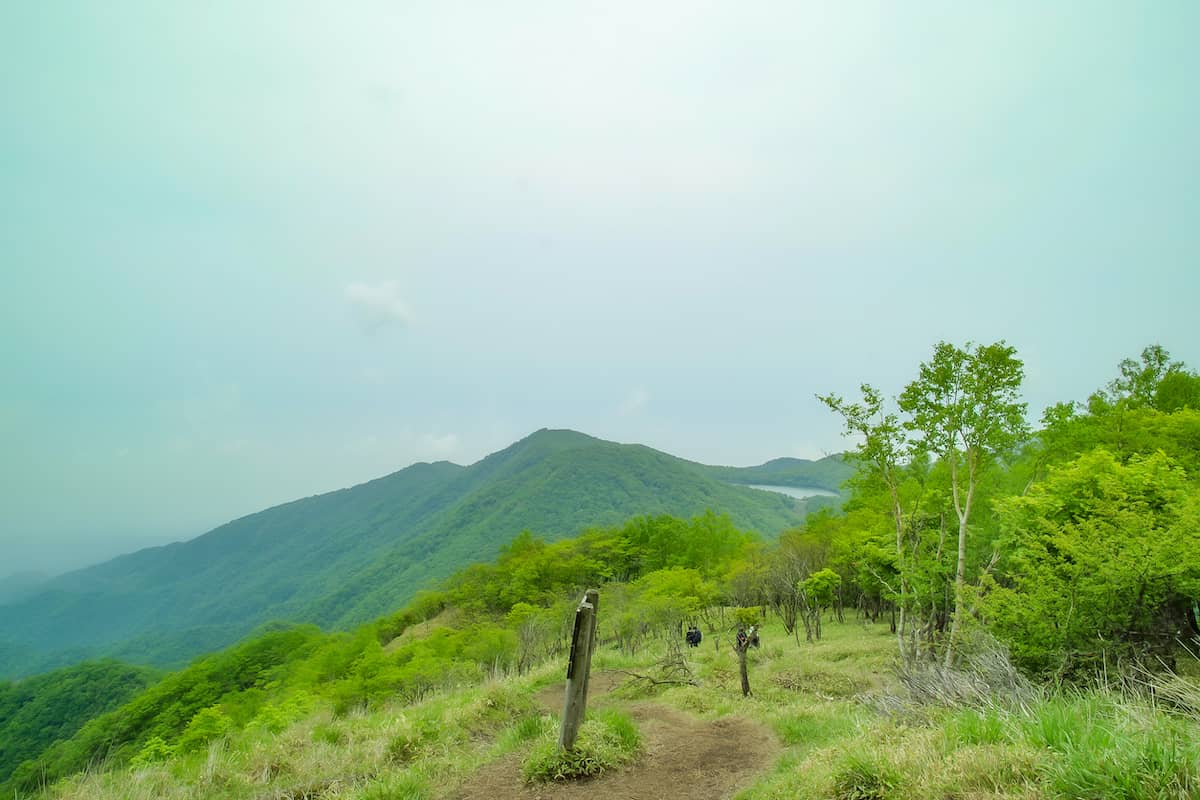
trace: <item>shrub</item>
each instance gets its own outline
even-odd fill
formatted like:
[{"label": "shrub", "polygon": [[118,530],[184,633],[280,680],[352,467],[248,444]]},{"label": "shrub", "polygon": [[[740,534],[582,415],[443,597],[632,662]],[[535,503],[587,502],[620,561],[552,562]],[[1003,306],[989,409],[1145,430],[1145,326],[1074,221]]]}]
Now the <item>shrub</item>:
[{"label": "shrub", "polygon": [[198,750],[212,740],[221,738],[232,732],[236,727],[230,717],[223,712],[219,706],[213,706],[201,710],[196,713],[186,727],[178,742],[178,748],[184,752]]},{"label": "shrub", "polygon": [[155,762],[164,761],[171,758],[175,752],[175,747],[167,744],[160,736],[153,736],[145,743],[141,749],[130,761],[130,765],[135,768],[143,767]]}]

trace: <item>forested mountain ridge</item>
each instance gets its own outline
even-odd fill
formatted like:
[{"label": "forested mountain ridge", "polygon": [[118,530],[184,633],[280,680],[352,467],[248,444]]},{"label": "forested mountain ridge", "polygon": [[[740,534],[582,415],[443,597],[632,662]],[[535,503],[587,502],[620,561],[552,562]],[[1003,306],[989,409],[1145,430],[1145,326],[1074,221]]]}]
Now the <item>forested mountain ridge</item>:
[{"label": "forested mountain ridge", "polygon": [[697,465],[709,476],[725,482],[740,484],[757,484],[817,488],[832,491],[840,491],[845,481],[853,475],[854,469],[841,454],[833,454],[815,461],[788,457],[776,458],[757,466],[741,467]]},{"label": "forested mountain ridge", "polygon": [[571,431],[542,430],[468,467],[443,462],[418,464],[358,486],[298,500],[232,521],[190,541],[140,551],[48,581],[35,595],[5,607],[0,615],[0,676],[26,673],[102,655],[169,666],[228,644],[273,618],[345,628],[402,605],[419,587],[468,563],[489,557],[525,528],[551,540],[578,534],[589,526],[613,524],[637,514],[667,513],[686,516],[720,507],[740,526],[773,535],[801,521],[804,508],[791,499],[727,485],[688,462],[644,446],[615,444]]}]

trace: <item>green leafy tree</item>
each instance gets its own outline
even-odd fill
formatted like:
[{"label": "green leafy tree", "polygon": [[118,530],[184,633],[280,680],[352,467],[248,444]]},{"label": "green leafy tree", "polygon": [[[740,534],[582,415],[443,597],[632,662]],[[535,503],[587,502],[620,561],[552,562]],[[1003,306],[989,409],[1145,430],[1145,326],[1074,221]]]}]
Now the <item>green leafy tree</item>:
[{"label": "green leafy tree", "polygon": [[213,706],[201,710],[196,713],[180,737],[178,744],[179,749],[184,752],[196,750],[213,740],[222,738],[232,732],[236,726],[232,719],[218,706]]},{"label": "green leafy tree", "polygon": [[[901,497],[901,486],[904,481],[904,464],[912,455],[907,433],[897,415],[885,410],[882,394],[868,383],[860,385],[861,402],[850,402],[834,394],[816,396],[820,401],[843,419],[845,435],[859,438],[859,444],[851,456],[866,479],[876,481],[885,489],[895,538],[895,557],[898,568],[897,585],[890,591],[898,606],[897,642],[901,659],[907,659],[914,655],[907,643],[911,590],[905,565],[907,552],[906,541],[910,524],[910,515]],[[881,582],[887,579],[877,576]]]},{"label": "green leafy tree", "polygon": [[1109,399],[1111,403],[1131,408],[1156,407],[1156,398],[1161,383],[1168,375],[1182,373],[1184,368],[1181,362],[1172,361],[1169,352],[1159,344],[1154,344],[1143,349],[1139,361],[1129,358],[1122,360],[1118,366],[1120,375],[1109,384]]},{"label": "green leafy tree", "polygon": [[957,347],[942,341],[935,346],[932,360],[921,364],[918,379],[908,385],[900,397],[899,406],[912,417],[906,425],[917,437],[917,447],[937,455],[949,469],[951,499],[958,523],[957,563],[954,584],[954,612],[945,653],[946,666],[953,664],[957,634],[965,614],[965,577],[968,529],[977,492],[985,470],[994,460],[1011,452],[1029,433],[1025,418],[1026,404],[1018,399],[1023,376],[1023,363],[1016,357],[1015,350],[1001,341],[991,345]]}]

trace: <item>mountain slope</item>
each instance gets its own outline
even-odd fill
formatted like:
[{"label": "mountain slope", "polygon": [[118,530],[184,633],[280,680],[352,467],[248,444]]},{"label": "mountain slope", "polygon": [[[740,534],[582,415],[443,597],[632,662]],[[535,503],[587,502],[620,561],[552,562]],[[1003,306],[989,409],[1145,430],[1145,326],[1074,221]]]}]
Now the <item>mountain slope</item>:
[{"label": "mountain slope", "polygon": [[709,509],[729,514],[736,525],[772,535],[800,521],[799,505],[786,497],[727,485],[690,462],[642,446],[611,443],[571,431],[540,431],[466,468],[449,463],[419,464],[365,484],[288,503],[233,521],[191,541],[148,549],[49,581],[36,595],[0,609],[0,654],[12,654],[0,673],[14,674],[102,655],[169,665],[231,642],[272,618],[344,628],[402,605],[421,586],[470,562],[491,557],[501,545],[526,528],[550,540],[572,536],[590,526],[612,524],[639,514],[695,515]]},{"label": "mountain slope", "polygon": [[749,467],[735,467],[698,465],[705,474],[721,481],[739,484],[760,484],[795,487],[807,487],[824,489],[830,491],[841,491],[842,485],[854,474],[854,467],[847,463],[841,454],[834,454],[815,461],[787,457],[774,459],[761,465]]},{"label": "mountain slope", "polygon": [[8,778],[14,768],[25,759],[34,758],[55,741],[69,739],[90,719],[118,707],[153,683],[159,676],[151,670],[110,661],[101,661],[81,664],[14,683],[0,682],[0,783]]}]

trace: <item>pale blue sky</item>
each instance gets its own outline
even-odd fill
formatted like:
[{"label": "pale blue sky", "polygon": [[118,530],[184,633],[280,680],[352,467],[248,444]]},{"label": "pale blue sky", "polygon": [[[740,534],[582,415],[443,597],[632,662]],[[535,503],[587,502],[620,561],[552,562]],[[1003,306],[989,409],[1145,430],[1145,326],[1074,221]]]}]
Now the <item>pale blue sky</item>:
[{"label": "pale blue sky", "polygon": [[835,421],[812,398],[814,391],[851,391],[863,379],[896,393],[939,339],[1011,342],[1027,362],[1027,397],[1035,414],[1054,400],[1082,398],[1114,376],[1116,362],[1154,341],[1199,366],[1200,74],[1200,5],[1191,2],[1119,3],[486,2],[181,3],[85,2],[6,4],[0,11],[0,234],[4,285],[0,298],[0,571],[71,568],[150,542],[196,535],[226,520],[289,499],[353,484],[421,460],[473,461],[540,427],[568,427],[713,463],[753,464],[781,455],[815,456],[843,448]]}]

